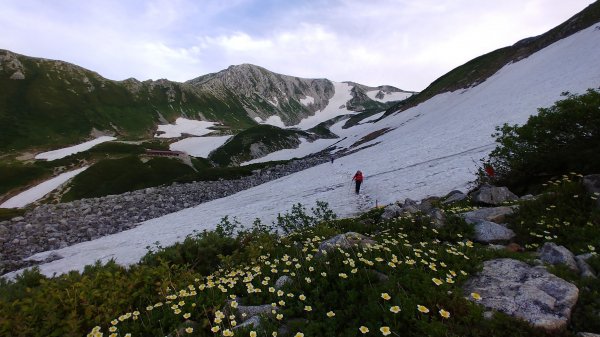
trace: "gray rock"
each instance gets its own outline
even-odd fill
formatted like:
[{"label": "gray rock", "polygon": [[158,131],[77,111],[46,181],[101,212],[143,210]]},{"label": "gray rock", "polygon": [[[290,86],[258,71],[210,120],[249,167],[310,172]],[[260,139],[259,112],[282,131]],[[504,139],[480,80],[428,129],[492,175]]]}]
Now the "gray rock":
[{"label": "gray rock", "polygon": [[600,174],[595,174],[591,175],[588,175],[583,177],[583,184],[586,190],[591,194],[595,194],[595,196],[599,198],[597,199],[596,200],[596,205],[599,209],[600,207]]},{"label": "gray rock", "polygon": [[600,337],[600,334],[591,333],[587,332],[580,332],[575,336],[580,337]]},{"label": "gray rock", "polygon": [[245,313],[245,317],[249,317],[263,315],[272,315],[272,310],[277,310],[279,307],[274,307],[268,303],[264,305],[250,306],[246,306],[238,305],[237,310],[237,317],[242,318]]},{"label": "gray rock", "polygon": [[428,215],[431,220],[432,225],[436,228],[440,228],[444,226],[446,222],[446,217],[444,211],[440,209],[436,208],[431,208],[426,214]]},{"label": "gray rock", "polygon": [[18,216],[13,218],[10,220],[13,222],[20,222],[24,220],[24,217],[22,216]]},{"label": "gray rock", "polygon": [[10,76],[11,81],[12,80],[21,80],[25,79],[25,75],[19,70],[15,72]]},{"label": "gray rock", "polygon": [[499,223],[504,222],[507,215],[511,215],[517,207],[515,206],[510,207],[504,206],[499,206],[501,207],[483,208],[463,213],[459,214],[466,219],[477,220],[482,220],[494,222]]},{"label": "gray rock", "polygon": [[422,200],[421,201],[417,207],[421,212],[426,213],[433,209],[433,203],[440,199],[437,197],[429,197]]},{"label": "gray rock", "polygon": [[279,289],[283,287],[284,285],[292,283],[292,279],[288,276],[287,275],[283,275],[278,278],[275,284],[275,289]]},{"label": "gray rock", "polygon": [[449,204],[464,200],[465,199],[468,197],[467,194],[457,190],[453,190],[455,191],[450,192],[442,203],[443,204]]},{"label": "gray rock", "polygon": [[503,203],[509,201],[517,200],[518,198],[515,194],[509,191],[507,187],[499,187],[488,185],[482,185],[477,191],[473,192],[472,196],[474,201],[478,203],[482,203],[492,205],[498,205]]},{"label": "gray rock", "polygon": [[482,271],[466,282],[464,290],[470,300],[475,301],[468,294],[475,292],[480,294],[482,298],[478,303],[490,309],[498,310],[511,316],[517,317],[527,321],[537,327],[552,330],[565,329],[573,308],[578,299],[579,291],[576,286],[547,272],[543,267],[531,267],[523,262],[511,259],[497,259],[484,262],[484,266]]},{"label": "gray rock", "polygon": [[587,259],[591,258],[593,255],[590,253],[586,253],[588,254],[583,254],[575,256],[575,261],[576,259],[577,266],[581,273],[581,277],[587,277],[596,278],[596,276],[595,272],[587,262]]},{"label": "gray rock", "polygon": [[516,234],[512,230],[501,225],[490,221],[478,220],[480,221],[471,222],[474,226],[475,235],[474,240],[478,242],[485,243],[495,243],[506,242],[513,238]]},{"label": "gray rock", "polygon": [[248,327],[256,329],[260,328],[260,317],[258,316],[253,316],[249,318],[242,323],[238,325],[233,328],[234,330],[239,329],[247,328]]},{"label": "gray rock", "polygon": [[579,271],[574,255],[567,248],[563,246],[559,246],[551,242],[547,242],[540,248],[539,252],[540,258],[543,262],[555,265],[561,264],[565,265],[570,269],[577,272]]},{"label": "gray rock", "polygon": [[387,220],[394,218],[396,218],[400,216],[403,208],[400,206],[396,204],[393,204],[386,206],[382,215],[381,216],[382,219]]},{"label": "gray rock", "polygon": [[337,235],[329,239],[324,241],[320,244],[318,249],[320,253],[324,251],[332,251],[339,247],[343,249],[347,249],[357,245],[360,247],[364,247],[366,246],[375,244],[375,241],[372,239],[359,233],[353,232],[348,232],[346,233]]}]

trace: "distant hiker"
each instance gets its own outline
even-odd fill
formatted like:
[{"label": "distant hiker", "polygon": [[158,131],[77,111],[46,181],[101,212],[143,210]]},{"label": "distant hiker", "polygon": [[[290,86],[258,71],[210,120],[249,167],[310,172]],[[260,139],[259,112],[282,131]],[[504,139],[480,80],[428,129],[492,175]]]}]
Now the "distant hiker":
[{"label": "distant hiker", "polygon": [[361,184],[363,180],[363,175],[361,171],[359,170],[358,170],[352,179],[353,180],[357,183],[356,184],[355,190],[356,194],[359,194]]},{"label": "distant hiker", "polygon": [[335,157],[331,156],[330,157],[331,164],[333,164],[334,160],[334,158]]},{"label": "distant hiker", "polygon": [[495,172],[492,166],[488,164],[487,163],[484,167],[484,169],[487,175],[491,178],[493,178],[495,176]]}]

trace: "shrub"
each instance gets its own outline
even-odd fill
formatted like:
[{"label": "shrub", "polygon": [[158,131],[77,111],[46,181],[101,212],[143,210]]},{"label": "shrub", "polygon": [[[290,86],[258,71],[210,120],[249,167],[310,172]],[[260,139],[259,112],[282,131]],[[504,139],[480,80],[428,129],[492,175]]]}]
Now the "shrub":
[{"label": "shrub", "polygon": [[[547,180],[552,177],[573,171],[585,174],[600,172],[600,105],[600,92],[593,90],[588,90],[586,94],[576,95],[564,93],[565,99],[558,101],[551,107],[538,109],[538,115],[531,116],[523,126],[505,124],[496,128],[497,132],[493,135],[499,144],[491,153],[488,160],[483,164],[489,164],[496,170],[496,183],[508,186],[517,193],[523,192],[532,184],[538,184]],[[485,176],[483,169],[479,169],[480,181]]]}]

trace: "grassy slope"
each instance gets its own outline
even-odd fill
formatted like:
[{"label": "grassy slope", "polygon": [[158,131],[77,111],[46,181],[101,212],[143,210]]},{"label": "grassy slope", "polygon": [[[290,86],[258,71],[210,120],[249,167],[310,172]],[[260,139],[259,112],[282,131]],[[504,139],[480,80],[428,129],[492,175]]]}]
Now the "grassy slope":
[{"label": "grassy slope", "polygon": [[237,134],[226,143],[210,154],[209,159],[222,166],[228,165],[234,162],[240,162],[251,159],[250,152],[250,145],[260,142],[264,144],[272,151],[274,151],[289,147],[290,143],[289,138],[301,135],[308,136],[303,132],[282,129],[271,125],[259,125],[243,131]]}]

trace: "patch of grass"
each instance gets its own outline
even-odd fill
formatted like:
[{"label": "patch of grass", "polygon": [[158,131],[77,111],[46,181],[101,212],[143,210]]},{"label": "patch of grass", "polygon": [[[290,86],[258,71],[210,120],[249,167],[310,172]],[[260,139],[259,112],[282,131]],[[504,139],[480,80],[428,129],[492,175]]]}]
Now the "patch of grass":
[{"label": "patch of grass", "polygon": [[176,159],[166,158],[153,158],[144,164],[137,156],[129,156],[119,159],[109,159],[100,161],[75,177],[70,184],[70,189],[62,198],[63,202],[85,198],[97,197],[112,194],[118,194],[138,189],[166,184],[175,181],[188,181],[196,178],[196,172],[189,166]]},{"label": "patch of grass", "polygon": [[305,132],[283,129],[269,125],[259,125],[241,132],[232,137],[228,142],[211,153],[209,159],[222,166],[226,166],[235,163],[240,163],[251,158],[251,145],[260,143],[271,152],[299,144],[297,137],[300,136],[309,137]]},{"label": "patch of grass", "polygon": [[31,185],[35,182],[43,180],[52,175],[52,170],[36,164],[23,164],[15,162],[9,163],[0,163],[0,195],[8,192],[13,189],[23,186]]},{"label": "patch of grass", "polygon": [[26,213],[24,209],[20,209],[10,208],[11,209],[0,208],[0,221],[10,220],[11,219],[18,216],[21,216]]}]

